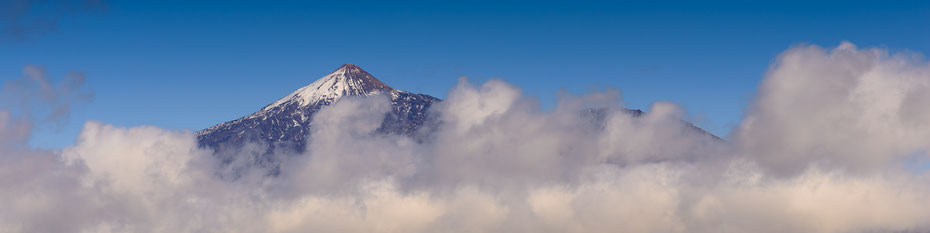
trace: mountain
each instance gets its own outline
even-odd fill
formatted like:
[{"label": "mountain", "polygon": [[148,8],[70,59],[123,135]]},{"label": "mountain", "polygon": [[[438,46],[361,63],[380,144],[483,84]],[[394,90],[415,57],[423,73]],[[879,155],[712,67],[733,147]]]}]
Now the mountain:
[{"label": "mountain", "polygon": [[331,73],[303,87],[249,115],[196,132],[200,144],[218,151],[237,149],[247,142],[262,142],[269,147],[268,152],[275,149],[289,149],[295,151],[304,151],[306,144],[306,138],[310,132],[311,123],[316,112],[325,106],[329,105],[346,96],[368,96],[378,94],[390,95],[393,110],[387,114],[378,132],[411,135],[427,120],[427,109],[440,99],[424,94],[416,94],[395,89],[377,79],[356,65],[344,64]]},{"label": "mountain", "polygon": [[[421,134],[417,133],[419,128],[436,125],[435,116],[430,116],[428,110],[431,105],[442,100],[425,94],[416,94],[395,89],[380,81],[356,65],[344,64],[331,73],[303,87],[249,115],[196,132],[200,145],[220,151],[235,151],[248,142],[259,142],[267,146],[267,150],[253,155],[260,160],[255,162],[274,165],[276,159],[266,156],[276,149],[285,149],[294,152],[302,152],[306,147],[306,143],[314,115],[322,108],[333,103],[346,96],[368,96],[378,94],[385,94],[391,97],[392,110],[386,116],[377,132],[413,136],[417,138],[430,134],[428,130]],[[586,109],[579,113],[588,120],[590,128],[603,129],[609,109]],[[685,121],[687,128],[721,141],[721,139]],[[644,114],[641,110],[625,109],[623,113],[638,117]],[[228,157],[222,159],[229,161],[235,158]],[[236,153],[219,153],[231,156]]]}]

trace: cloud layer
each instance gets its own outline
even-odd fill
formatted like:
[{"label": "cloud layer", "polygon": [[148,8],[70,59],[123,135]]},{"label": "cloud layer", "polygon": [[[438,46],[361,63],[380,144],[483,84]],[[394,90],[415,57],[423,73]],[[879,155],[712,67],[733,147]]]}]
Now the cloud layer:
[{"label": "cloud layer", "polygon": [[[276,155],[281,161],[280,176],[267,176],[263,166],[234,166],[254,162],[253,152],[263,151],[260,145],[247,145],[230,165],[218,162],[213,151],[199,148],[192,133],[145,126],[123,128],[88,121],[74,145],[59,151],[37,150],[23,146],[32,125],[8,111],[0,111],[0,207],[0,232],[643,232],[930,232],[930,179],[926,170],[930,136],[930,73],[930,67],[924,59],[914,54],[891,54],[879,49],[858,49],[848,42],[831,49],[809,46],[794,47],[781,54],[773,64],[743,122],[725,142],[692,129],[680,120],[684,110],[671,103],[655,103],[648,112],[638,118],[624,112],[618,93],[611,91],[580,96],[565,96],[554,110],[545,110],[515,87],[496,79],[475,87],[463,79],[433,111],[440,117],[434,133],[425,140],[374,133],[390,103],[384,96],[344,99],[318,113],[307,152],[299,155]],[[591,107],[603,109],[603,122],[595,122],[583,112]]]}]

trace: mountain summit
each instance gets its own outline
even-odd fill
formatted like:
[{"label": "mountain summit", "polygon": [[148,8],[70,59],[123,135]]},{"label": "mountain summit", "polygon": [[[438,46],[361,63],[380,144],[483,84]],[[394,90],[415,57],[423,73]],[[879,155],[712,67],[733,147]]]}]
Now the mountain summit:
[{"label": "mountain summit", "polygon": [[426,110],[439,99],[428,95],[411,93],[392,88],[354,64],[344,64],[332,72],[249,115],[196,132],[200,144],[217,150],[236,149],[248,142],[262,143],[268,146],[269,151],[276,149],[292,149],[299,152],[304,150],[313,117],[316,112],[346,96],[368,96],[378,94],[390,95],[393,110],[387,114],[379,132],[411,135],[426,121]]},{"label": "mountain summit", "polygon": [[366,96],[384,92],[393,92],[395,90],[374,77],[356,65],[352,64],[344,64],[334,71],[327,75],[263,108],[262,110],[267,110],[292,101],[296,101],[300,107],[315,104],[324,101],[330,103],[343,96]]}]

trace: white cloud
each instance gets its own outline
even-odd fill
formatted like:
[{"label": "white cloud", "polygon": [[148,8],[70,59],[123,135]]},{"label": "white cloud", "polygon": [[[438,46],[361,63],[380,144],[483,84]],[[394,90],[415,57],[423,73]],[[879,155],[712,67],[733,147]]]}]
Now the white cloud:
[{"label": "white cloud", "polygon": [[845,42],[836,48],[828,50],[815,46],[798,47],[789,50],[780,55],[761,85],[757,99],[736,133],[736,139],[746,155],[755,158],[765,168],[780,174],[798,173],[813,165],[859,171],[881,169],[890,162],[917,151],[930,149],[930,127],[927,112],[930,106],[920,102],[927,99],[930,88],[930,68],[925,60],[910,54],[890,54],[880,49],[858,49],[850,43]]},{"label": "white cloud", "polygon": [[[476,87],[464,81],[451,91],[448,99],[434,106],[440,122],[432,137],[420,142],[402,136],[373,134],[390,105],[384,96],[345,99],[318,113],[306,154],[283,156],[280,176],[266,176],[266,171],[246,172],[235,180],[210,152],[199,148],[192,133],[145,126],[124,128],[94,122],[87,122],[75,145],[59,151],[33,150],[24,146],[31,124],[0,111],[0,207],[0,232],[554,232],[875,232],[930,231],[930,210],[924,207],[930,199],[929,173],[905,168],[899,164],[923,156],[930,146],[930,110],[928,90],[930,74],[926,60],[904,54],[892,54],[876,49],[858,49],[847,42],[830,51],[815,46],[795,47],[780,55],[764,80],[757,99],[729,141],[721,141],[690,129],[680,118],[684,112],[672,103],[655,103],[646,114],[636,118],[624,113],[616,90],[576,97],[564,95],[556,110],[546,111],[514,86],[495,80]],[[604,124],[597,124],[579,111],[588,107],[604,107]],[[261,145],[251,145],[242,155],[261,150]]]}]

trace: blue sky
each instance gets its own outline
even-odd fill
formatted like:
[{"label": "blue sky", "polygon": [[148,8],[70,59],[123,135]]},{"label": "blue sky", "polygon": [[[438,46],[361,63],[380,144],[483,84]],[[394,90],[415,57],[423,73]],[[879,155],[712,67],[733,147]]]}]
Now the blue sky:
[{"label": "blue sky", "polygon": [[[579,94],[608,87],[619,88],[628,107],[646,109],[654,101],[673,101],[686,109],[690,121],[722,137],[739,121],[767,67],[778,53],[798,43],[832,47],[847,39],[859,46],[925,53],[930,52],[930,1],[849,1],[817,2],[799,1],[694,3],[665,1],[606,2],[402,2],[262,2],[212,1],[193,3],[186,1],[110,1],[91,10],[81,9],[57,10],[56,0],[26,10],[21,19],[53,19],[55,28],[17,37],[7,35],[0,40],[0,80],[5,81],[21,78],[24,65],[44,66],[52,78],[61,78],[70,71],[82,72],[96,95],[92,102],[76,105],[66,126],[39,125],[31,141],[36,147],[53,148],[71,144],[84,121],[95,120],[121,126],[152,125],[167,128],[197,130],[251,113],[345,63],[357,64],[394,88],[443,97],[462,75],[477,83],[493,78],[503,79],[538,97],[545,107],[553,105],[559,89]],[[64,5],[71,8],[77,0],[66,0]]]}]

